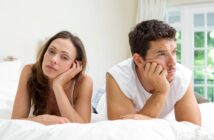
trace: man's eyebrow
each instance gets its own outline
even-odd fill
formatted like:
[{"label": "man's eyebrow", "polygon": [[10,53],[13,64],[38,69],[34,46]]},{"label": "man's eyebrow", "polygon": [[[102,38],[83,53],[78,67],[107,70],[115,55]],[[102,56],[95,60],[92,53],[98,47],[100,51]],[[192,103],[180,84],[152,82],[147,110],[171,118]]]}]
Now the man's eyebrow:
[{"label": "man's eyebrow", "polygon": [[168,51],[166,50],[159,50],[154,53],[160,54],[158,53],[164,53]]}]

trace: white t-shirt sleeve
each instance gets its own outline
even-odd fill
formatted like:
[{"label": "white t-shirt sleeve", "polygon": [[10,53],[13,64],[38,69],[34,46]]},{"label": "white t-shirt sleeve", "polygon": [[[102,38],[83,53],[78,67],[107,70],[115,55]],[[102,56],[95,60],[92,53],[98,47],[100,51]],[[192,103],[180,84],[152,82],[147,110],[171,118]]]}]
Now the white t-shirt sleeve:
[{"label": "white t-shirt sleeve", "polygon": [[180,64],[177,64],[176,71],[176,79],[173,84],[178,88],[174,88],[177,90],[176,99],[175,98],[176,102],[182,98],[185,94],[190,84],[192,76],[192,72],[187,68],[184,66]]},{"label": "white t-shirt sleeve", "polygon": [[131,69],[131,64],[132,66],[131,61],[132,63],[131,59],[128,59],[126,60],[121,63],[117,65],[116,65],[109,70],[108,72],[113,78],[118,85],[120,89],[124,94],[126,96],[130,99],[133,99],[134,98],[133,91],[130,90],[134,88],[133,87],[129,87],[133,85],[129,83],[132,82],[132,77],[133,79],[132,74],[133,76]]}]

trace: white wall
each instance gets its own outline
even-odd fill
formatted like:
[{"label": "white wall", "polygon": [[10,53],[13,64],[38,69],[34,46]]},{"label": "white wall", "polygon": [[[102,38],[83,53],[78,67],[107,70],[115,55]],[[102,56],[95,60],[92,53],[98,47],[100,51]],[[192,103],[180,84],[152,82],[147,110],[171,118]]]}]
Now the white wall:
[{"label": "white wall", "polygon": [[129,56],[129,47],[127,34],[134,25],[136,20],[136,14],[137,0],[34,0],[36,1],[28,0],[0,0],[0,56],[6,56],[11,55],[20,58],[25,63],[31,63],[35,61],[36,51],[43,40],[62,30],[68,30],[80,37],[85,45],[89,61],[88,72],[93,78],[94,82],[94,90],[105,84],[105,72],[112,66]]}]

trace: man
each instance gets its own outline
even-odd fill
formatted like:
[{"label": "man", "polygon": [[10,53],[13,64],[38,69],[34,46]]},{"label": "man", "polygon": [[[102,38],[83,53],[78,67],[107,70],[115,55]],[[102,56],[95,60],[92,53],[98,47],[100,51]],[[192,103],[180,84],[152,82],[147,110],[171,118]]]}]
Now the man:
[{"label": "man", "polygon": [[107,108],[108,118],[112,120],[124,118],[129,119],[140,119],[163,118],[169,114],[174,108],[175,116],[177,121],[188,121],[198,125],[201,125],[201,120],[199,108],[196,99],[194,95],[193,86],[191,78],[191,71],[180,64],[176,63],[176,38],[175,40],[176,30],[163,22],[156,20],[150,20],[139,23],[129,34],[129,41],[132,54],[132,57],[111,68],[108,72],[106,78]]}]

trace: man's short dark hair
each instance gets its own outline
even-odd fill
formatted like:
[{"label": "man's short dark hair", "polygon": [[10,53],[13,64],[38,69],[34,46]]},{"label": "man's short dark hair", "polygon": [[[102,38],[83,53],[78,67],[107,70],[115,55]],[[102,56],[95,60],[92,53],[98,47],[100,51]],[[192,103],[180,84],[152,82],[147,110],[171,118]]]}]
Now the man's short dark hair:
[{"label": "man's short dark hair", "polygon": [[157,20],[153,19],[154,20],[150,20],[144,21],[136,25],[132,31],[130,31],[129,36],[129,41],[131,52],[132,54],[136,53],[140,54],[143,58],[145,58],[148,50],[150,47],[149,42],[151,41],[155,41],[161,39],[174,39],[175,41],[176,30],[172,27],[162,21]]}]

